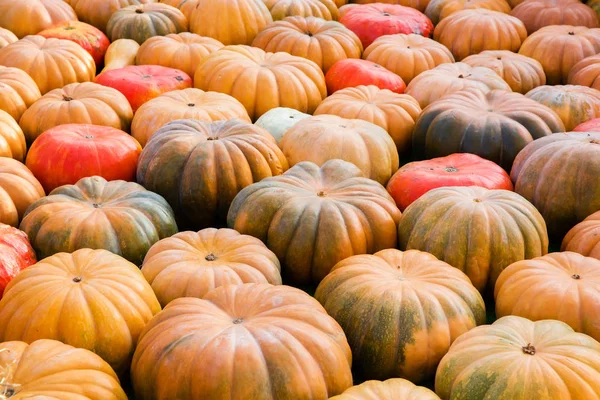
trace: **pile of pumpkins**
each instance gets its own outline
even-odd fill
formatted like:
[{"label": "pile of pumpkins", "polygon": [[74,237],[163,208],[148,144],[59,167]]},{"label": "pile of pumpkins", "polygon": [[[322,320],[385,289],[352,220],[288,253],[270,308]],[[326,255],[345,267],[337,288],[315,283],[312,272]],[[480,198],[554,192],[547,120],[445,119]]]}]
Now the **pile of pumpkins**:
[{"label": "pile of pumpkins", "polygon": [[600,0],[350,0],[0,0],[0,399],[157,400],[482,400],[487,399],[600,400]]}]

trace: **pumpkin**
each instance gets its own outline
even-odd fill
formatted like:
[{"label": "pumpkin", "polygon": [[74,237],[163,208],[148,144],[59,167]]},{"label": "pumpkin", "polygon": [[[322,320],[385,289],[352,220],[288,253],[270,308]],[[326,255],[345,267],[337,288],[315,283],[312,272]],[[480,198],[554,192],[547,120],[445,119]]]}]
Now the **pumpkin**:
[{"label": "pumpkin", "polygon": [[586,6],[587,5],[594,10],[594,11],[599,18],[600,18],[600,2],[597,0],[589,0],[585,1]]},{"label": "pumpkin", "polygon": [[104,32],[106,32],[106,26],[111,16],[120,9],[128,6],[154,3],[158,0],[66,0],[76,12],[80,20],[94,26]]},{"label": "pumpkin", "polygon": [[576,63],[571,69],[568,78],[568,83],[574,85],[587,86],[600,91],[600,79],[598,79],[600,75],[600,55],[593,55],[585,58]]},{"label": "pumpkin", "polygon": [[35,81],[25,72],[18,68],[0,66],[0,110],[4,111],[11,115],[18,122],[24,111],[42,96]]},{"label": "pumpkin", "polygon": [[507,82],[513,91],[524,94],[533,89],[546,83],[546,78],[543,67],[538,61],[532,58],[506,50],[487,50],[478,54],[470,55],[461,61],[473,67],[486,67],[494,71]]},{"label": "pumpkin", "polygon": [[511,13],[511,7],[506,0],[431,0],[428,4],[424,12],[427,17],[436,25],[442,20],[454,13],[462,10],[481,9],[485,9],[499,12],[507,14]]},{"label": "pumpkin", "polygon": [[[106,52],[104,60],[104,67],[101,72],[102,73],[110,70],[123,68],[131,65],[135,65],[136,57],[140,47],[138,43],[130,39],[119,39],[110,44]],[[96,80],[100,79],[100,74],[96,79]]]},{"label": "pumpkin", "polygon": [[281,20],[291,16],[306,17],[315,17],[324,19],[330,21],[339,19],[339,14],[338,7],[334,0],[263,0],[265,4],[268,8],[274,21]]},{"label": "pumpkin", "polygon": [[575,127],[584,122],[591,119],[600,117],[600,91],[583,86],[575,85],[567,85],[559,86],[541,86],[534,89],[526,94],[527,97],[537,102],[550,108],[558,114],[562,120],[567,131],[571,131]]},{"label": "pumpkin", "polygon": [[105,54],[111,42],[104,33],[98,29],[88,24],[77,21],[65,21],[40,32],[36,34],[48,38],[54,38],[70,40],[78,44],[88,52],[94,59],[97,66],[103,63]]},{"label": "pumpkin", "polygon": [[166,4],[178,8],[186,17],[189,21],[191,19],[192,13],[195,8],[198,4],[200,0],[159,0],[159,4],[160,3]]},{"label": "pumpkin", "polygon": [[600,118],[596,118],[589,120],[578,125],[573,129],[573,131],[578,132],[600,132]]},{"label": "pumpkin", "polygon": [[501,12],[480,8],[457,11],[441,21],[436,27],[434,33],[434,39],[450,49],[456,60],[460,61],[470,55],[479,53],[485,50],[508,50],[514,52],[518,51],[522,43],[527,37],[527,31],[524,24],[517,18]]},{"label": "pumpkin", "polygon": [[364,177],[361,171],[353,164],[338,159],[325,162],[322,167],[310,162],[299,163],[282,175],[264,179],[241,190],[233,201],[228,214],[228,227],[261,239],[277,256],[281,263],[284,277],[298,284],[321,281],[336,263],[355,254],[371,253],[396,246],[396,226],[400,216],[400,212],[383,186],[372,180]]},{"label": "pumpkin", "polygon": [[123,8],[115,12],[110,18],[107,24],[106,31],[112,42],[119,39],[130,39],[134,40],[141,45],[148,39],[155,36],[161,36],[183,32],[188,30],[188,21],[181,11],[174,7],[165,4],[155,3],[136,5]]},{"label": "pumpkin", "polygon": [[315,115],[324,114],[330,114],[349,119],[359,119],[376,124],[386,130],[393,140],[400,155],[410,149],[411,138],[415,122],[421,113],[421,109],[418,102],[410,96],[402,94],[398,94],[386,89],[381,89],[372,85],[347,88],[336,92],[321,103],[315,112]]},{"label": "pumpkin", "polygon": [[181,232],[158,242],[152,246],[146,256],[141,270],[154,291],[163,307],[177,298],[184,297],[202,298],[214,288],[231,284],[260,283],[281,284],[280,264],[276,256],[260,240],[248,235],[243,235],[231,229],[224,228],[220,229],[208,228],[197,232]]},{"label": "pumpkin", "polygon": [[515,9],[511,11],[511,15],[519,19],[525,24],[528,34],[531,34],[543,27],[554,25],[563,25],[584,26],[590,28],[596,28],[599,26],[598,19],[595,12],[588,6],[577,0],[526,0],[518,5]]},{"label": "pumpkin", "polygon": [[9,157],[21,162],[25,160],[25,156],[27,149],[25,139],[25,137],[21,128],[15,120],[7,113],[1,110],[0,111],[0,157]]},{"label": "pumpkin", "polygon": [[416,9],[423,12],[427,6],[430,0],[350,0],[357,5],[364,4],[378,3],[393,4],[397,4]]},{"label": "pumpkin", "polygon": [[168,123],[158,130],[147,144],[140,158],[136,180],[146,188],[163,196],[173,208],[178,217],[180,226],[189,226],[195,229],[204,228],[225,222],[230,204],[237,193],[245,187],[264,178],[282,174],[288,169],[288,162],[271,135],[263,129],[244,121],[234,119],[226,121],[208,122],[191,119],[184,119]]},{"label": "pumpkin", "polygon": [[432,22],[421,12],[412,8],[399,5],[389,4],[376,3],[372,4],[366,4],[348,9],[340,19],[340,22],[355,33],[360,39],[365,49],[376,39],[381,36],[401,33],[404,34],[409,34],[413,33],[428,37],[432,34],[434,28]]},{"label": "pumpkin", "polygon": [[93,250],[86,248],[69,254],[61,253],[44,259],[25,269],[8,284],[0,304],[0,341],[17,340],[30,343],[40,339],[53,339],[80,348],[91,350],[100,356],[120,374],[127,371],[139,335],[144,326],[160,309],[160,305],[150,286],[137,266],[106,250]]},{"label": "pumpkin", "polygon": [[146,40],[139,50],[136,57],[136,63],[139,65],[159,65],[183,71],[189,76],[193,77],[196,69],[206,57],[224,46],[221,43],[214,39],[186,32],[176,34],[171,34],[164,36],[156,36]]},{"label": "pumpkin", "polygon": [[434,101],[441,98],[445,95],[468,89],[473,89],[482,91],[486,93],[492,90],[502,90],[510,92],[511,88],[506,82],[491,69],[484,67],[473,67],[461,62],[449,64],[442,64],[430,70],[424,72],[419,75],[407,86],[406,93],[418,100],[422,108],[424,108]]},{"label": "pumpkin", "polygon": [[66,185],[55,189],[47,196],[30,205],[21,222],[20,229],[26,232],[40,259],[62,252],[73,252],[78,249],[86,248],[105,249],[117,254],[134,263],[141,264],[146,253],[152,244],[165,237],[171,236],[177,232],[177,228],[172,210],[166,201],[159,195],[146,190],[139,184],[117,180],[108,182],[102,177],[94,176],[80,179],[75,185]]},{"label": "pumpkin", "polygon": [[311,115],[303,113],[293,109],[283,107],[279,107],[270,110],[259,118],[254,124],[268,131],[275,139],[277,143],[280,143],[281,139],[287,130],[289,129],[299,121],[306,118],[310,117]]},{"label": "pumpkin", "polygon": [[494,162],[509,171],[517,154],[530,142],[556,132],[564,132],[564,126],[559,115],[552,110],[521,94],[499,90],[495,90],[485,93],[477,89],[469,89],[447,95],[429,105],[420,116],[416,123],[412,138],[413,155],[418,159],[426,159],[445,156],[455,153],[471,153]]},{"label": "pumpkin", "polygon": [[0,223],[7,224],[17,228],[30,203],[31,204],[45,196],[44,189],[28,168],[20,162],[11,158],[4,157],[0,157]]},{"label": "pumpkin", "polygon": [[[345,13],[351,9],[360,6],[360,4],[352,3],[348,3],[350,4],[346,4],[340,7],[338,11],[339,11],[339,17],[342,18]],[[381,0],[380,2],[382,2]]]},{"label": "pumpkin", "polygon": [[46,94],[25,111],[20,120],[20,124],[28,143],[32,143],[45,131],[53,127],[64,124],[90,124],[106,126],[128,131],[133,117],[133,113],[127,98],[116,89],[90,82],[74,83],[67,85],[60,89],[54,89]]},{"label": "pumpkin", "polygon": [[40,135],[30,148],[27,157],[26,164],[42,185],[47,193],[62,185],[73,184],[77,183],[81,178],[93,176],[100,176],[108,180],[135,180],[137,162],[142,149],[137,141],[125,132],[109,127],[85,124],[65,124],[51,128]]},{"label": "pumpkin", "polygon": [[[222,0],[218,1],[204,0],[199,0],[190,17],[189,24],[191,32],[199,35],[213,38],[226,45],[236,45],[241,44],[250,45],[258,33],[273,21],[271,14],[268,9],[263,0]],[[227,19],[222,17],[227,15]]]},{"label": "pumpkin", "polygon": [[537,60],[542,64],[549,85],[566,84],[571,68],[581,60],[587,57],[600,53],[600,28],[589,28],[581,26],[574,26],[562,25],[560,26],[548,26],[540,29],[527,38],[522,44],[519,53]]},{"label": "pumpkin", "polygon": [[95,77],[96,67],[94,60],[90,54],[77,44],[69,40],[51,38],[47,39],[41,36],[35,35],[27,37],[0,49],[0,65],[19,68],[31,76],[37,85],[42,95],[52,90],[61,88],[71,83],[92,81]]},{"label": "pumpkin", "polygon": [[[4,224],[0,224],[0,299],[2,298],[4,290],[9,282],[22,270],[36,262],[36,255],[25,233],[13,227]],[[0,344],[0,349],[3,347]]]},{"label": "pumpkin", "polygon": [[363,55],[364,59],[382,66],[400,76],[404,82],[409,83],[416,76],[441,64],[455,62],[454,58],[451,52],[443,45],[431,39],[415,34],[394,34],[380,37],[373,42],[365,51]]},{"label": "pumpkin", "polygon": [[16,35],[9,30],[0,27],[0,48],[4,47],[11,43],[18,41],[18,39]]},{"label": "pumpkin", "polygon": [[194,81],[194,86],[202,90],[219,92],[231,95],[244,105],[251,119],[255,120],[272,108],[281,107],[295,108],[299,111],[312,114],[318,105],[327,96],[327,89],[323,73],[317,64],[309,60],[282,52],[274,53],[267,53],[261,49],[247,46],[227,46],[208,56],[195,72]]},{"label": "pumpkin", "polygon": [[393,377],[402,377],[416,383],[433,377],[437,365],[457,337],[478,325],[485,323],[486,316],[484,300],[465,274],[427,253],[415,250],[404,252],[394,249],[387,249],[371,255],[357,255],[338,262],[319,285],[314,296],[346,332],[353,356],[355,368],[367,379],[387,379]]},{"label": "pumpkin", "polygon": [[180,119],[194,119],[210,122],[220,120],[240,119],[247,122],[251,122],[243,105],[233,97],[224,94],[199,90],[200,89],[191,89],[177,90],[165,93],[147,102],[136,112],[133,120],[131,132],[141,145],[145,146],[155,132],[169,122]]},{"label": "pumpkin", "polygon": [[351,387],[338,396],[331,397],[330,400],[439,400],[438,396],[428,388],[414,385],[413,383],[405,379],[399,378],[393,378],[382,382],[373,380],[364,382],[359,385]]},{"label": "pumpkin", "polygon": [[600,246],[598,246],[600,239],[600,212],[595,212],[576,225],[566,234],[562,242],[561,251],[570,252],[575,252],[585,256],[600,259]]},{"label": "pumpkin", "polygon": [[434,158],[429,160],[410,162],[401,167],[392,177],[387,185],[387,190],[394,199],[399,209],[403,211],[412,203],[429,191],[440,187],[457,186],[476,186],[491,189],[513,190],[513,185],[508,174],[499,166],[474,154],[466,153],[457,153],[444,157]]},{"label": "pumpkin", "polygon": [[496,280],[503,269],[514,262],[544,255],[548,253],[548,237],[544,220],[534,206],[518,194],[505,190],[493,190],[473,186],[469,187],[443,187],[431,190],[412,203],[404,212],[399,224],[399,245],[401,249],[414,249],[428,252],[467,274],[475,287],[483,293],[486,288],[493,290]]},{"label": "pumpkin", "polygon": [[8,29],[20,39],[28,35],[35,35],[39,32],[61,22],[78,20],[75,12],[68,3],[61,0],[21,0],[17,1],[9,0],[0,0],[0,27]]},{"label": "pumpkin", "polygon": [[0,343],[0,366],[7,370],[3,377],[4,387],[8,392],[14,390],[13,395],[6,393],[11,399],[18,400],[30,398],[64,399],[97,400],[127,400],[127,396],[121,387],[117,376],[110,366],[99,356],[88,350],[70,346],[54,340],[41,339],[29,344],[18,341]]},{"label": "pumpkin", "polygon": [[359,59],[345,59],[337,62],[329,69],[325,77],[328,92],[330,95],[341,89],[364,85],[367,86],[372,85],[382,89],[388,89],[396,93],[404,93],[406,85],[400,76],[373,62]]},{"label": "pumpkin", "polygon": [[288,17],[283,20],[274,22],[258,34],[251,45],[260,48],[268,52],[286,52],[296,56],[306,58],[314,62],[326,73],[337,61],[349,58],[360,58],[363,50],[361,42],[355,34],[340,23],[335,21],[327,21],[321,18],[311,17]]},{"label": "pumpkin", "polygon": [[522,150],[516,158],[511,171],[511,178],[515,186],[515,191],[533,203],[544,217],[551,237],[562,239],[567,231],[593,213],[600,210],[600,187],[597,177],[597,171],[600,171],[600,133],[592,132],[571,132],[551,135],[532,142]]}]

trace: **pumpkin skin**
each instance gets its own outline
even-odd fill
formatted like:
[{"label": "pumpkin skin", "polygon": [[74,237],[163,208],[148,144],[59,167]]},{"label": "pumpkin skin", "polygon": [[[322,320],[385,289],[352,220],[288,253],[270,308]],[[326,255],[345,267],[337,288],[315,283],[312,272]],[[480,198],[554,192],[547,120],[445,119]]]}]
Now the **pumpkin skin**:
[{"label": "pumpkin skin", "polygon": [[584,3],[587,5],[594,10],[599,19],[600,17],[600,5],[598,0],[588,0]]},{"label": "pumpkin skin", "polygon": [[339,262],[321,282],[315,293],[315,297],[346,332],[353,356],[355,368],[367,379],[387,379],[391,377],[405,378],[417,383],[433,376],[437,365],[455,339],[463,333],[485,322],[486,316],[483,299],[465,274],[427,253],[414,250],[404,252],[394,249],[387,249],[371,255],[357,255]]},{"label": "pumpkin skin", "polygon": [[7,157],[0,157],[0,223],[7,224],[14,227],[18,227],[20,222],[28,207],[36,201],[45,196],[44,190],[39,182],[25,165],[18,161]]},{"label": "pumpkin skin", "polygon": [[312,115],[303,113],[293,109],[283,107],[279,107],[270,110],[259,118],[254,124],[268,131],[275,139],[278,144],[280,143],[281,139],[287,130],[288,130],[300,120],[310,117]]},{"label": "pumpkin skin", "polygon": [[322,18],[308,17],[288,17],[281,21],[276,21],[260,32],[251,45],[260,48],[268,52],[286,52],[296,56],[306,58],[314,62],[326,73],[337,61],[349,58],[360,58],[363,50],[362,44],[356,35],[339,22],[333,21],[326,21]]},{"label": "pumpkin skin", "polygon": [[54,38],[70,40],[78,44],[88,52],[94,59],[97,66],[102,64],[104,59],[105,54],[110,44],[108,37],[100,30],[88,24],[77,21],[65,21],[36,34],[48,38]]},{"label": "pumpkin skin", "polygon": [[585,58],[580,61],[571,68],[568,78],[568,83],[574,85],[578,85],[590,87],[597,90],[600,90],[600,79],[598,79],[600,75],[600,55],[593,55]]},{"label": "pumpkin skin", "polygon": [[10,371],[5,381],[7,385],[19,385],[19,391],[11,396],[11,400],[21,400],[34,398],[96,400],[127,400],[127,396],[121,387],[117,376],[110,366],[99,356],[88,350],[73,347],[54,340],[43,339],[35,341],[29,345],[25,342],[15,341],[0,343],[0,365],[6,366],[14,365],[15,369]]},{"label": "pumpkin skin", "polygon": [[[136,57],[140,47],[138,43],[130,39],[119,39],[110,44],[106,52],[104,60],[104,67],[101,72],[101,74],[110,70],[123,68],[131,65],[135,65]],[[95,79],[99,79],[100,75]]]},{"label": "pumpkin skin", "polygon": [[572,130],[575,132],[600,132],[600,118],[595,118],[590,120],[589,120],[578,125]]},{"label": "pumpkin skin", "polygon": [[[36,255],[25,233],[13,227],[4,224],[0,224],[0,300],[2,299],[4,290],[9,282],[22,270],[36,262]],[[0,344],[0,349],[3,347]]]},{"label": "pumpkin skin", "polygon": [[39,32],[59,23],[67,21],[77,21],[77,16],[75,12],[68,3],[61,0],[24,0],[16,2],[11,0],[0,0],[0,27],[8,29],[20,39],[28,35],[35,35]]},{"label": "pumpkin skin", "polygon": [[454,13],[462,10],[479,9],[485,9],[499,12],[507,14],[511,13],[511,7],[506,0],[431,0],[428,4],[424,12],[427,17],[436,25],[442,20]]},{"label": "pumpkin skin", "polygon": [[90,82],[74,83],[67,85],[60,89],[54,89],[46,94],[25,111],[19,122],[27,140],[31,144],[44,132],[56,126],[66,124],[91,124],[111,127],[125,131],[129,131],[130,125],[133,118],[133,112],[127,98],[116,89]]},{"label": "pumpkin skin", "polygon": [[65,2],[69,3],[76,12],[80,20],[94,26],[104,32],[106,32],[107,24],[111,16],[117,11],[122,8],[134,5],[139,5],[153,3],[157,2],[157,0],[68,0]]},{"label": "pumpkin skin", "polygon": [[598,19],[595,12],[588,6],[577,0],[526,0],[518,5],[510,14],[519,19],[525,24],[529,35],[543,27],[554,25],[563,25],[584,26],[590,28],[596,28],[599,26]]},{"label": "pumpkin skin", "polygon": [[392,177],[388,183],[386,188],[395,201],[399,209],[403,211],[411,204],[423,195],[433,189],[451,186],[476,186],[490,189],[513,190],[513,185],[508,174],[499,166],[474,154],[464,153],[457,153],[444,157],[435,158],[428,160],[408,163],[401,167]]},{"label": "pumpkin skin", "polygon": [[561,251],[566,252],[575,252],[587,257],[592,257],[596,259],[600,259],[600,248],[599,244],[600,240],[600,212],[595,212],[573,227],[565,236],[562,242]]},{"label": "pumpkin skin", "polygon": [[400,76],[404,82],[409,83],[416,76],[441,64],[455,62],[454,58],[451,52],[443,45],[431,39],[415,34],[397,34],[382,36],[375,40],[365,51],[363,55],[364,59],[378,64]]},{"label": "pumpkin skin", "polygon": [[165,93],[145,103],[135,114],[132,124],[131,133],[140,143],[144,147],[156,131],[169,122],[181,119],[195,119],[210,122],[220,120],[238,119],[247,122],[251,122],[243,105],[233,97],[221,93],[209,92],[189,88],[191,89],[178,90]]},{"label": "pumpkin skin", "polygon": [[224,223],[231,203],[239,191],[248,186],[265,178],[281,174],[288,169],[288,163],[284,155],[268,132],[248,122],[235,120],[208,122],[191,119],[184,119],[171,122],[165,125],[156,132],[143,151],[138,164],[137,181],[149,190],[164,196],[175,211],[181,226],[187,225],[195,229],[208,227]]},{"label": "pumpkin skin", "polygon": [[178,8],[186,17],[189,21],[191,19],[192,13],[195,8],[198,4],[200,0],[159,0],[159,4],[160,3],[166,4]]},{"label": "pumpkin skin", "polygon": [[401,77],[374,62],[356,59],[345,59],[337,62],[329,69],[325,77],[328,93],[331,95],[337,91],[342,89],[364,85],[373,85],[382,89],[388,89],[396,93],[402,94],[406,88],[406,84]]},{"label": "pumpkin skin", "polygon": [[506,190],[490,190],[480,187],[444,187],[431,190],[410,205],[405,211],[399,223],[399,245],[401,249],[415,249],[428,252],[467,274],[477,289],[482,293],[486,288],[493,290],[496,280],[503,269],[514,262],[544,255],[548,253],[548,237],[544,220],[536,208],[525,199],[517,194]]},{"label": "pumpkin skin", "polygon": [[220,229],[208,228],[197,232],[181,232],[158,242],[151,247],[144,260],[141,270],[163,307],[177,298],[186,297],[202,298],[214,288],[231,284],[240,285],[246,283],[268,283],[281,286],[280,264],[276,256],[260,240],[248,235],[243,235],[231,229],[224,228]]},{"label": "pumpkin skin", "polygon": [[25,72],[18,68],[0,66],[0,110],[4,111],[11,115],[17,122],[27,108],[40,98],[41,94],[35,81]]},{"label": "pumpkin skin", "polygon": [[0,157],[7,157],[12,158],[18,161],[24,161],[27,149],[24,135],[22,130],[16,121],[7,113],[1,110],[0,111]]},{"label": "pumpkin skin", "polygon": [[25,269],[8,284],[0,304],[0,341],[18,340],[30,343],[40,339],[59,340],[66,344],[93,351],[107,361],[119,375],[127,371],[139,334],[146,323],[161,309],[158,300],[143,275],[135,265],[106,250],[93,250],[85,248],[71,254],[61,253],[45,259]]},{"label": "pumpkin skin", "polygon": [[29,150],[27,156],[26,165],[38,179],[47,193],[62,185],[75,184],[82,178],[93,176],[100,176],[108,180],[122,180],[131,181],[135,180],[137,162],[142,149],[138,142],[125,132],[114,128],[87,124],[66,124],[57,126],[46,131],[38,137]]},{"label": "pumpkin skin", "polygon": [[339,19],[339,14],[338,7],[334,0],[263,0],[270,12],[274,21],[282,20],[288,17],[294,16],[301,17],[314,17],[321,18],[328,21]]},{"label": "pumpkin skin", "polygon": [[539,86],[545,85],[546,79],[543,67],[538,61],[532,58],[506,50],[487,50],[478,54],[470,55],[461,61],[473,67],[486,67],[491,69],[497,73],[511,87],[512,91],[524,94]]},{"label": "pumpkin skin", "polygon": [[338,396],[330,397],[330,400],[439,400],[439,397],[432,391],[424,387],[415,385],[411,382],[405,379],[399,378],[393,378],[382,382],[373,380],[365,382],[359,385],[351,387]]},{"label": "pumpkin skin", "polygon": [[4,47],[11,43],[18,41],[18,39],[16,35],[9,30],[0,27],[0,48]]},{"label": "pumpkin skin", "polygon": [[245,106],[249,116],[254,121],[272,108],[281,107],[293,108],[302,112],[312,114],[316,108],[327,95],[327,89],[323,73],[317,64],[309,60],[282,52],[274,53],[268,53],[260,49],[248,46],[227,46],[208,56],[197,69],[194,78],[194,86],[202,90],[220,92],[230,95],[238,100]]},{"label": "pumpkin skin", "polygon": [[165,237],[171,236],[177,232],[177,228],[172,210],[166,201],[159,195],[146,190],[139,184],[119,180],[107,182],[103,177],[95,176],[81,179],[74,185],[65,185],[54,190],[47,196],[33,203],[27,210],[20,225],[20,229],[27,233],[34,248],[41,259],[60,252],[73,252],[78,249],[86,248],[106,249],[138,265],[142,263],[144,256],[152,244]]},{"label": "pumpkin skin", "polygon": [[260,239],[275,253],[282,264],[284,277],[298,284],[321,281],[336,263],[352,255],[376,252],[383,249],[396,247],[396,226],[401,214],[393,200],[380,184],[364,177],[360,170],[352,164],[338,159],[326,162],[319,168],[315,163],[305,162],[296,165],[281,176],[266,179],[245,188],[235,197],[228,214],[228,227]]}]

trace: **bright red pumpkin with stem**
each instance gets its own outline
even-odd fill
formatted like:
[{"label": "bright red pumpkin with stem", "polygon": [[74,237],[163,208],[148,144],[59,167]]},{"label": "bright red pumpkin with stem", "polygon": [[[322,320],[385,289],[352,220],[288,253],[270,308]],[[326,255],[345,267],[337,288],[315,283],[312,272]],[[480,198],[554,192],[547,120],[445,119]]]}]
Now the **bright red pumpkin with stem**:
[{"label": "bright red pumpkin with stem", "polygon": [[345,59],[337,62],[329,69],[325,77],[328,92],[330,95],[337,91],[348,87],[352,87],[374,85],[381,89],[388,89],[396,93],[402,94],[407,86],[400,76],[377,64],[370,61],[359,59]]},{"label": "bright red pumpkin with stem", "polygon": [[38,35],[48,38],[55,38],[69,40],[78,44],[94,58],[96,65],[101,65],[104,60],[104,56],[110,44],[108,37],[102,31],[91,25],[77,21],[65,21],[53,26],[38,33]]},{"label": "bright red pumpkin with stem", "polygon": [[576,126],[573,130],[573,131],[580,132],[600,132],[600,118],[595,118],[590,120],[589,120],[582,123]]},{"label": "bright red pumpkin with stem", "polygon": [[9,282],[23,269],[35,263],[36,261],[36,255],[30,243],[26,233],[18,229],[5,224],[0,224],[0,300],[4,291]]},{"label": "bright red pumpkin with stem", "polygon": [[68,184],[74,184],[82,178],[93,176],[100,176],[108,180],[119,180],[134,181],[137,163],[142,148],[135,138],[124,132],[115,128],[103,126],[86,124],[67,124],[51,128],[38,137],[29,150],[26,161],[27,166],[41,183],[47,193],[60,186]]}]

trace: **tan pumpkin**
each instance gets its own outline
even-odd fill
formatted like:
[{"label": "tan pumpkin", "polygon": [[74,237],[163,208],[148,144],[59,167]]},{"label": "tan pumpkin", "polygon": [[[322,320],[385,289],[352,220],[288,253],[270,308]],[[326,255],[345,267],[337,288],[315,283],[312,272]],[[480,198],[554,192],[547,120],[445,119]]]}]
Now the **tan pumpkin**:
[{"label": "tan pumpkin", "polygon": [[0,157],[9,157],[21,162],[25,161],[25,154],[27,149],[24,135],[22,129],[12,116],[4,111],[0,110]]},{"label": "tan pumpkin", "polygon": [[600,54],[587,57],[576,63],[571,69],[568,78],[568,83],[572,85],[578,85],[590,87],[597,90],[600,90]]},{"label": "tan pumpkin", "polygon": [[16,35],[9,30],[0,27],[0,48],[7,46],[8,44],[16,42],[18,39]]},{"label": "tan pumpkin", "polygon": [[394,378],[383,381],[370,380],[352,387],[343,392],[342,394],[329,398],[329,400],[439,400],[439,397],[432,391],[425,387],[415,385],[408,380],[400,378]]},{"label": "tan pumpkin", "polygon": [[154,3],[158,0],[64,0],[69,3],[76,12],[80,20],[96,27],[104,32],[106,31],[106,26],[113,13],[122,8],[133,5]]},{"label": "tan pumpkin", "polygon": [[466,57],[462,62],[473,67],[487,67],[494,71],[507,82],[513,91],[523,94],[539,86],[545,85],[546,81],[546,77],[542,65],[536,60],[532,58],[506,50],[489,50]]},{"label": "tan pumpkin", "polygon": [[8,29],[20,39],[28,35],[35,35],[39,32],[62,22],[77,20],[77,16],[75,12],[67,2],[60,0],[21,0],[17,1],[7,0],[0,0],[0,27]]},{"label": "tan pumpkin", "polygon": [[0,157],[0,223],[18,227],[20,222],[28,207],[36,201],[45,196],[44,189],[28,168],[20,162],[11,158],[5,157]]},{"label": "tan pumpkin", "polygon": [[100,73],[114,69],[118,69],[135,64],[137,54],[140,48],[139,44],[133,40],[129,39],[118,39],[110,44],[105,54],[104,61],[104,67]]},{"label": "tan pumpkin", "polygon": [[335,62],[348,58],[360,58],[363,50],[362,43],[356,34],[337,21],[327,21],[321,18],[311,17],[288,17],[280,21],[276,21],[260,32],[251,45],[260,48],[268,52],[285,52],[314,61],[326,73]]},{"label": "tan pumpkin", "polygon": [[585,256],[600,259],[600,211],[599,211],[592,214],[576,225],[567,233],[562,242],[561,251],[574,252],[581,254]]},{"label": "tan pumpkin", "polygon": [[180,119],[196,119],[206,121],[213,121],[227,119],[239,119],[244,121],[251,122],[243,105],[234,98],[220,93],[208,92],[193,88],[167,92],[143,104],[136,112],[131,127],[131,133],[143,147],[156,131],[168,122]]},{"label": "tan pumpkin", "polygon": [[196,71],[194,78],[194,86],[203,90],[229,94],[241,102],[245,107],[251,119],[255,120],[271,109],[278,107],[286,107],[295,109],[302,112],[312,114],[317,107],[326,96],[327,92],[324,74],[317,64],[309,60],[282,52],[276,53],[267,53],[261,49],[242,45],[238,46],[226,46],[206,58]]},{"label": "tan pumpkin", "polygon": [[35,81],[25,72],[18,68],[0,66],[0,109],[8,113],[18,122],[25,110],[41,97],[40,91]]},{"label": "tan pumpkin", "polygon": [[481,8],[496,11],[507,14],[511,13],[511,7],[506,0],[431,0],[424,12],[427,17],[436,25],[443,19],[456,12],[469,9],[477,9]]},{"label": "tan pumpkin", "polygon": [[284,18],[292,16],[305,17],[316,17],[328,20],[339,20],[339,14],[338,7],[334,0],[263,0],[275,21],[284,19]]},{"label": "tan pumpkin", "polygon": [[557,25],[563,25],[584,26],[590,28],[597,28],[599,25],[598,19],[593,9],[578,0],[526,0],[513,9],[510,14],[519,19],[525,24],[527,31],[530,35],[541,28],[546,26]]}]

